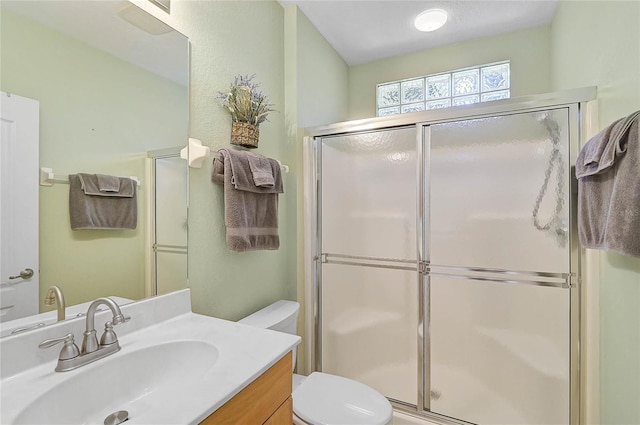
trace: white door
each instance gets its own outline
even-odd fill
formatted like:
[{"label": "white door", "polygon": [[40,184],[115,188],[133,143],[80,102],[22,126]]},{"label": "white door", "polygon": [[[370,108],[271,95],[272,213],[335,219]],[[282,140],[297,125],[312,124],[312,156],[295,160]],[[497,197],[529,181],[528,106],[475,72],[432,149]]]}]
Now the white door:
[{"label": "white door", "polygon": [[38,235],[39,124],[39,101],[0,92],[1,101],[0,118],[1,127],[0,142],[0,323],[38,313],[39,276]]}]

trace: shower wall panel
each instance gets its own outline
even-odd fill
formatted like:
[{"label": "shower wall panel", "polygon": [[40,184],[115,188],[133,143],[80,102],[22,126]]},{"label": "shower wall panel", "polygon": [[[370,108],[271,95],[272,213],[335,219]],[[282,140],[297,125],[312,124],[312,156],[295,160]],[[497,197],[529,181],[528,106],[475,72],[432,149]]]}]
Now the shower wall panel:
[{"label": "shower wall panel", "polygon": [[431,309],[430,332],[431,359],[430,370],[431,390],[430,411],[478,424],[569,424],[569,373],[570,367],[569,344],[569,290],[561,288],[551,288],[491,281],[478,281],[457,277],[433,276],[431,280]]},{"label": "shower wall panel", "polygon": [[428,196],[430,215],[429,261],[430,351],[430,411],[479,424],[560,424],[569,422],[570,374],[570,293],[567,280],[570,269],[568,109],[514,114],[430,125]]},{"label": "shower wall panel", "polygon": [[417,404],[417,329],[418,325],[416,301],[418,297],[416,272],[338,264],[325,264],[323,268],[323,353],[323,371],[357,380],[371,386],[389,398],[413,405]]},{"label": "shower wall panel", "polygon": [[416,224],[417,220],[417,139],[414,127],[326,138],[322,140],[321,150],[322,260],[322,367],[323,371],[352,378],[370,385],[389,398],[413,405],[417,403],[417,373],[418,285]]},{"label": "shower wall panel", "polygon": [[[429,173],[429,205],[431,217],[430,243],[431,247],[430,262],[442,266],[456,266],[490,268],[518,271],[569,272],[569,210],[568,109],[560,109],[438,124],[430,126],[431,135]],[[552,126],[553,135],[546,126]]]},{"label": "shower wall panel", "polygon": [[322,252],[363,257],[378,257],[416,260],[416,178],[417,168],[415,127],[401,129],[364,133],[327,138],[322,140]]}]

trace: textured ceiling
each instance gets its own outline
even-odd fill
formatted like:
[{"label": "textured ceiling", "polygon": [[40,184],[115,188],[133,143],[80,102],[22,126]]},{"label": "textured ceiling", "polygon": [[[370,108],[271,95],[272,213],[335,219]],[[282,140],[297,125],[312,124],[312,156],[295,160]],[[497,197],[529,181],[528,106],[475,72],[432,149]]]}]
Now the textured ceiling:
[{"label": "textured ceiling", "polygon": [[[383,1],[278,0],[284,7],[297,5],[319,31],[349,65],[354,65],[449,44],[547,24],[553,19],[558,0],[509,0],[495,1],[475,0],[455,1],[451,0],[431,1],[401,1],[389,0]],[[449,14],[449,20],[444,27],[434,32],[424,33],[414,29],[413,22],[418,13],[429,8],[438,8],[446,10]]]},{"label": "textured ceiling", "polygon": [[[559,0],[480,0],[402,1],[390,0],[380,1],[358,0],[278,0],[284,6],[297,5],[326,39],[350,66],[358,64],[476,38],[489,36],[550,23]],[[14,1],[2,0],[3,6],[30,17],[93,45],[185,85],[188,71],[185,66],[186,38],[175,32],[159,36],[149,36],[117,17],[116,12],[129,2],[123,0],[97,1]],[[449,12],[449,20],[443,28],[431,33],[423,33],[413,28],[413,20],[419,12],[432,7],[442,8]],[[155,52],[144,56],[141,51]],[[177,57],[170,53],[175,49]]]}]

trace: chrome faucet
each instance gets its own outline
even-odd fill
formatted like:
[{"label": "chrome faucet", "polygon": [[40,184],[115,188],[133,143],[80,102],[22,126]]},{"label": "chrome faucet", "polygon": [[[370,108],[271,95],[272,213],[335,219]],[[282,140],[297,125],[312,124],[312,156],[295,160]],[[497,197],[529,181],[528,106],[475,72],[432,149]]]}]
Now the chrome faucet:
[{"label": "chrome faucet", "polygon": [[[125,317],[122,313],[116,302],[109,298],[98,298],[91,303],[88,309],[86,319],[86,327],[82,344],[81,354],[86,354],[94,352],[104,346],[114,344],[118,344],[117,337],[113,330],[113,325],[117,325],[128,321],[131,317]],[[98,342],[94,323],[97,306],[104,304],[109,307],[113,315],[112,321],[105,324],[105,330],[98,345]]]},{"label": "chrome faucet", "polygon": [[[109,298],[98,298],[91,303],[87,312],[86,321],[86,326],[81,350],[78,348],[74,341],[74,335],[70,333],[63,337],[46,340],[39,344],[39,348],[47,348],[59,343],[63,343],[63,347],[60,353],[57,365],[55,371],[60,372],[72,370],[114,353],[120,350],[120,348],[117,336],[113,330],[113,326],[123,323],[131,319],[128,317],[124,316],[116,302]],[[97,308],[100,304],[104,304],[111,310],[113,315],[112,320],[105,323],[105,329],[98,344],[94,322]]]},{"label": "chrome faucet", "polygon": [[54,305],[54,302],[57,306],[57,321],[65,320],[66,316],[65,310],[66,310],[65,300],[61,289],[57,286],[51,286],[48,291],[44,300],[44,305]]}]

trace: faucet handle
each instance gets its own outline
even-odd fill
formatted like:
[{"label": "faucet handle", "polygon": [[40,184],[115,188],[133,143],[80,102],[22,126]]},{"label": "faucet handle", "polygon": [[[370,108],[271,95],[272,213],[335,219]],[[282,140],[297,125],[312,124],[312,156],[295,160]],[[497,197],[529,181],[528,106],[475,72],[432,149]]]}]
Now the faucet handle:
[{"label": "faucet handle", "polygon": [[100,340],[100,346],[102,347],[113,344],[118,342],[117,336],[115,332],[113,331],[113,327],[112,323],[108,321],[108,322],[105,323],[105,328]]},{"label": "faucet handle", "polygon": [[74,341],[74,335],[70,333],[63,337],[50,339],[44,341],[39,344],[39,348],[43,349],[51,347],[60,343],[64,343],[63,347],[60,352],[59,356],[59,360],[67,360],[73,358],[78,357],[80,353],[78,348]]},{"label": "faucet handle", "polygon": [[123,314],[119,314],[119,315],[114,316],[112,322],[113,325],[118,325],[124,323],[125,323],[131,320],[131,316],[124,316]]}]

